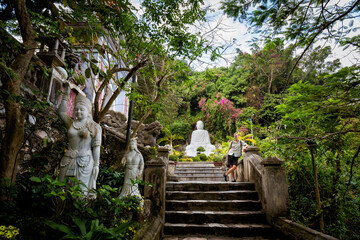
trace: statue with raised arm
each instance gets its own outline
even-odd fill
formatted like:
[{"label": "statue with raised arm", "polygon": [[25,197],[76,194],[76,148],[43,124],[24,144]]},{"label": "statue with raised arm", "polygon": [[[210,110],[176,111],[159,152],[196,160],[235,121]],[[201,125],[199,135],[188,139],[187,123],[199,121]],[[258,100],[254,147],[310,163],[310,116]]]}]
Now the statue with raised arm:
[{"label": "statue with raised arm", "polygon": [[87,197],[95,197],[92,194],[89,196],[89,190],[96,189],[96,182],[99,171],[99,164],[101,140],[102,130],[99,124],[95,123],[92,118],[92,104],[88,98],[80,94],[77,95],[75,99],[74,110],[75,119],[73,119],[66,114],[67,108],[67,99],[70,92],[70,88],[69,84],[65,84],[65,93],[59,108],[59,114],[61,118],[65,123],[68,131],[67,133],[69,141],[69,146],[60,164],[60,169],[59,180],[63,180],[67,177],[75,177],[82,182],[85,186],[81,185],[81,188]]},{"label": "statue with raised arm", "polygon": [[130,140],[129,151],[124,157],[126,160],[126,166],[124,184],[119,197],[132,196],[134,195],[140,197],[138,198],[142,198],[138,188],[138,184],[132,184],[131,180],[136,181],[134,180],[138,179],[142,180],[142,176],[144,168],[144,160],[142,155],[138,149],[137,148],[137,141],[135,137]]},{"label": "statue with raised arm", "polygon": [[215,150],[215,146],[211,144],[209,134],[207,130],[204,130],[204,125],[202,121],[198,121],[196,125],[197,128],[194,132],[193,130],[190,143],[191,144],[186,147],[186,155],[190,157],[195,157],[197,154],[197,148],[201,146],[205,149],[204,153],[208,156]]}]

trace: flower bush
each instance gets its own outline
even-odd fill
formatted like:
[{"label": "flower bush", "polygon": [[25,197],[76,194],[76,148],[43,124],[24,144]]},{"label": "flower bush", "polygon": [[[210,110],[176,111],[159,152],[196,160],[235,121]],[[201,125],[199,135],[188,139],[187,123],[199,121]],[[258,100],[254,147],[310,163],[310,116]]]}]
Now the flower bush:
[{"label": "flower bush", "polygon": [[10,225],[7,227],[4,225],[0,225],[0,239],[16,239],[16,236],[19,235],[19,229],[14,227],[15,226]]},{"label": "flower bush", "polygon": [[215,97],[207,100],[204,98],[201,99],[198,104],[202,112],[203,117],[209,131],[216,133],[217,137],[224,138],[226,135],[225,129],[230,133],[234,132],[236,120],[237,121],[244,110],[244,109],[235,108],[232,102],[221,95],[219,92]]},{"label": "flower bush", "polygon": [[180,157],[179,162],[193,162],[193,159],[191,158],[181,158]]}]

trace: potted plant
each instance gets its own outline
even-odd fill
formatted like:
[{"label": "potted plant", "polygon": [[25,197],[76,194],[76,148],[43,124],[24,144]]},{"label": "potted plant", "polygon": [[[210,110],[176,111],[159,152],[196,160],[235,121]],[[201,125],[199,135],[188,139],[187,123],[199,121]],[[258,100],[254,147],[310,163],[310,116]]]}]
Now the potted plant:
[{"label": "potted plant", "polygon": [[223,165],[223,160],[222,162],[223,157],[221,155],[217,154],[211,154],[209,157],[209,161],[212,161],[213,162],[215,166],[220,167]]}]

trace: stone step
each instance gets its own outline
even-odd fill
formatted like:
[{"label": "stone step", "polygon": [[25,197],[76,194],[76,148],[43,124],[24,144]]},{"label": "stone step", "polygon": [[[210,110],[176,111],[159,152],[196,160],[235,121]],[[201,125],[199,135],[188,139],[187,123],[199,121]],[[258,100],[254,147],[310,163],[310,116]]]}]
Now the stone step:
[{"label": "stone step", "polygon": [[196,165],[190,165],[188,166],[176,166],[175,169],[190,169],[194,170],[203,169],[221,169],[221,168],[209,165],[208,166]]},{"label": "stone step", "polygon": [[[167,182],[166,187],[166,191],[215,191],[246,190],[255,190],[255,186],[253,183],[245,182],[208,182],[194,181],[191,181],[187,182]],[[221,181],[224,181],[224,177],[223,180]]]},{"label": "stone step", "polygon": [[212,235],[214,236],[208,235],[176,235],[178,236],[165,235],[163,238],[163,240],[282,240],[286,239],[286,238],[278,236],[264,236],[266,237],[259,236],[255,236],[249,237],[251,236],[245,237],[230,237],[224,236],[218,235],[220,236]]},{"label": "stone step", "polygon": [[178,181],[189,182],[197,181],[202,182],[220,182],[224,181],[224,180],[223,176],[222,178],[218,177],[210,177],[212,176],[204,177],[196,177],[198,176],[193,177],[189,176],[191,177],[185,177],[187,176],[181,177],[181,175],[178,179]]},{"label": "stone step", "polygon": [[223,172],[215,173],[205,173],[201,172],[197,173],[192,173],[184,172],[180,174],[179,173],[175,173],[175,175],[177,175],[181,177],[205,177],[209,176],[214,177],[220,177],[218,178],[222,177],[224,180]]},{"label": "stone step", "polygon": [[183,162],[179,162],[176,164],[176,168],[215,168],[215,167],[214,163],[210,162],[185,162],[187,163]]},{"label": "stone step", "polygon": [[225,173],[225,171],[219,168],[210,168],[206,169],[202,168],[196,169],[194,168],[190,169],[186,168],[183,168],[179,169],[175,169],[175,171],[174,172],[179,174],[184,173]]},{"label": "stone step", "polygon": [[266,224],[266,218],[265,214],[261,211],[166,211],[165,216],[165,222],[170,223],[186,223],[190,224],[203,223],[213,223],[230,224],[239,223],[243,224],[258,223]]},{"label": "stone step", "polygon": [[240,211],[261,211],[261,202],[253,200],[166,200],[166,210],[169,211],[174,211],[172,210],[181,211],[189,210],[192,211],[200,210],[207,211],[235,211],[233,210]]},{"label": "stone step", "polygon": [[164,232],[165,235],[185,235],[189,234],[208,235],[217,235],[217,236],[221,235],[229,237],[238,237],[261,236],[274,236],[278,233],[267,224],[226,224],[216,223],[194,224],[172,223],[165,223]]},{"label": "stone step", "polygon": [[209,200],[258,200],[258,194],[256,191],[250,190],[230,190],[228,191],[204,191],[200,192],[196,191],[167,191],[166,194],[166,199],[169,200],[197,200],[195,199]]}]

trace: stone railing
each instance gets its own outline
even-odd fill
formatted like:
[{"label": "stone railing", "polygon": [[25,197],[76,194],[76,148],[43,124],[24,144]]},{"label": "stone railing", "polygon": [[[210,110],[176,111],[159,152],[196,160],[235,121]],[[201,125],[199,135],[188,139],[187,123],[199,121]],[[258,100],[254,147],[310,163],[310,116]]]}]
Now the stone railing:
[{"label": "stone railing", "polygon": [[268,222],[271,222],[271,218],[276,217],[289,217],[289,200],[288,189],[284,161],[276,157],[272,158],[268,157],[263,160],[259,154],[259,147],[249,146],[247,150],[244,154],[243,165],[243,169],[244,181],[253,182],[257,191],[267,218]]},{"label": "stone railing", "polygon": [[165,220],[165,210],[166,180],[167,176],[169,161],[169,149],[166,147],[158,147],[158,157],[145,162],[144,178],[146,183],[151,183],[151,186],[145,186],[144,191],[144,214],[148,220],[146,224],[138,231],[134,239],[140,240],[156,240],[161,239],[163,235],[163,231]]},{"label": "stone railing", "polygon": [[267,218],[268,223],[291,239],[302,240],[335,240],[335,238],[296,223],[289,220],[289,198],[287,181],[284,161],[276,157],[268,157],[264,159],[260,156],[258,147],[253,146],[249,146],[244,154],[243,162],[239,166],[237,169],[237,179],[240,180],[242,179],[247,182],[253,182],[257,191]]}]

